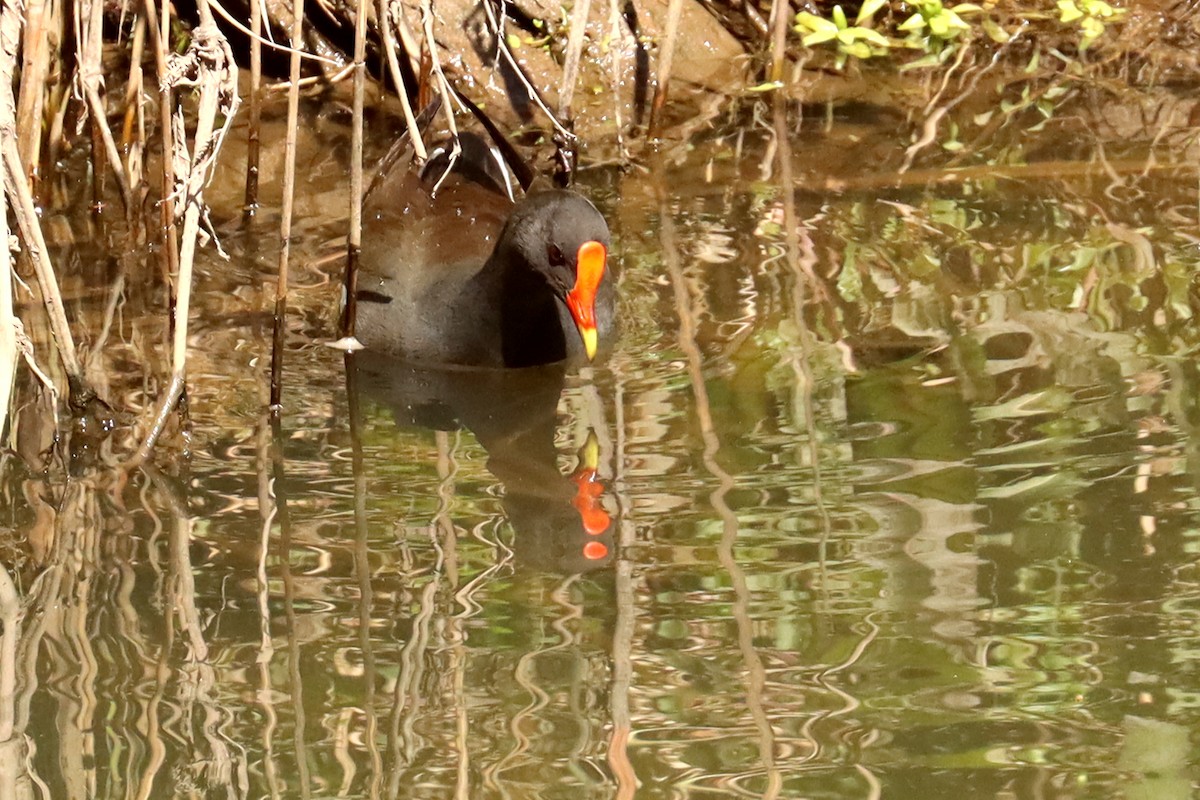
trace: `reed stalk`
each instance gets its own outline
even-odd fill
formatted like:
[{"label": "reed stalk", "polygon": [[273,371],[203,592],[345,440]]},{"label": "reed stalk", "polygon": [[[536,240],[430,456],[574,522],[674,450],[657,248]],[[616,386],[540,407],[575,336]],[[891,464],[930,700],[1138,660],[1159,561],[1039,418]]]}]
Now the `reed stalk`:
[{"label": "reed stalk", "polygon": [[349,230],[344,281],[344,304],[340,327],[340,337],[354,337],[356,327],[358,266],[361,248],[363,192],[364,101],[366,77],[366,23],[367,11],[366,0],[357,0],[355,21],[354,68],[353,83],[350,179]]},{"label": "reed stalk", "polygon": [[[237,70],[228,42],[217,27],[206,0],[199,0],[197,7],[200,23],[193,31],[189,48],[183,55],[174,57],[163,67],[167,85],[195,86],[199,95],[191,153],[188,152],[183,115],[170,118],[174,149],[163,157],[187,166],[186,172],[178,175],[171,194],[182,200],[183,210],[172,349],[172,372],[167,392],[160,402],[154,421],[133,462],[138,465],[148,459],[171,411],[183,395],[186,379],[187,338],[194,260],[204,207],[203,192],[215,167],[217,153],[238,107]],[[222,121],[220,128],[216,123],[219,116]]]},{"label": "reed stalk", "polygon": [[52,334],[68,377],[71,407],[81,408],[95,396],[87,385],[77,354],[57,281],[40,224],[30,185],[26,178],[15,125],[16,105],[12,90],[13,80],[12,70],[16,62],[22,20],[16,4],[6,3],[0,13],[0,159],[4,176],[4,184],[25,251],[33,263],[51,326]]},{"label": "reed stalk", "polygon": [[106,105],[101,93],[101,80],[103,76],[103,20],[104,0],[92,0],[86,7],[86,16],[79,8],[81,32],[76,54],[78,71],[77,80],[82,89],[89,112],[93,131],[93,143],[101,148],[105,157],[101,160],[99,151],[93,154],[96,191],[94,201],[98,207],[103,203],[100,161],[106,159],[118,186],[126,213],[131,213],[133,209],[131,189],[123,167],[121,157],[107,119]]},{"label": "reed stalk", "polygon": [[286,334],[286,319],[288,292],[288,275],[294,195],[299,99],[300,66],[304,12],[304,0],[293,0],[288,100],[287,132],[285,146],[282,208],[280,230],[280,252],[278,266],[272,347],[270,406],[273,416],[278,417],[281,410],[282,392],[282,372]]},{"label": "reed stalk", "polygon": [[[17,320],[14,313],[13,290],[12,255],[6,245],[0,251],[0,442],[4,432],[11,401],[18,355],[16,336]],[[7,243],[9,239],[8,212],[6,195],[0,190],[0,242]],[[3,735],[2,725],[0,725],[0,741],[4,741],[7,737]],[[10,635],[6,624],[3,633],[6,637]],[[3,72],[11,74],[7,69]]]},{"label": "reed stalk", "polygon": [[142,65],[145,47],[146,33],[146,15],[137,13],[130,48],[130,70],[125,93],[125,115],[122,130],[122,140],[126,148],[125,170],[130,182],[131,190],[140,187],[143,182],[143,154],[145,139],[145,129],[144,106],[142,99],[144,88],[144,73]]},{"label": "reed stalk", "polygon": [[248,218],[255,214],[258,204],[260,168],[261,87],[262,77],[262,46],[260,41],[262,26],[262,3],[252,0],[250,4],[250,27],[253,34],[250,38],[249,120],[248,127],[246,180],[244,200],[244,214]]},{"label": "reed stalk", "polygon": [[[50,71],[50,63],[54,54],[50,46],[51,37],[62,42],[62,14],[57,2],[54,8],[48,10],[44,0],[27,0],[24,4],[25,22],[22,34],[22,62],[16,114],[17,131],[41,131],[44,104],[47,93],[45,84]],[[22,164],[22,174],[32,183],[36,183],[42,138],[39,134],[21,137],[19,144]]]},{"label": "reed stalk", "polygon": [[782,81],[786,49],[786,39],[791,8],[789,0],[772,0],[771,13],[771,43],[770,47],[771,63],[769,74],[769,81]]},{"label": "reed stalk", "polygon": [[[162,247],[161,251],[164,283],[170,288],[169,306],[173,326],[175,299],[171,277],[178,271],[179,255],[179,245],[176,233],[174,193],[175,178],[173,157],[174,141],[172,120],[173,92],[167,67],[168,17],[166,12],[160,17],[155,6],[155,0],[144,0],[143,7],[155,57],[159,91],[160,135],[162,150],[160,184],[161,199],[159,205]],[[168,9],[168,0],[162,0],[164,12]]]},{"label": "reed stalk", "polygon": [[683,0],[670,0],[667,23],[663,40],[660,46],[659,67],[646,138],[653,140],[659,136],[662,122],[662,112],[668,96],[668,88],[672,70],[674,54]]}]

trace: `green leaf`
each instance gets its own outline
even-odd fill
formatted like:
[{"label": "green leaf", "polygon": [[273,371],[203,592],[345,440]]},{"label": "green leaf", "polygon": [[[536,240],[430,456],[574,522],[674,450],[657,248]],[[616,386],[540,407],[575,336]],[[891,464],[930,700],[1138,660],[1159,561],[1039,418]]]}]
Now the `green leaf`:
[{"label": "green leaf", "polygon": [[925,27],[926,23],[924,18],[919,12],[914,14],[897,27],[899,30],[910,31],[920,31]]},{"label": "green leaf", "polygon": [[873,29],[861,28],[855,28],[859,32],[858,39],[885,49],[890,48],[890,43],[888,39]]},{"label": "green leaf", "polygon": [[952,7],[951,10],[957,14],[981,12],[983,11],[982,7],[972,3],[962,3]]},{"label": "green leaf", "polygon": [[854,42],[843,46],[843,51],[852,56],[863,60],[871,58],[873,54],[870,48],[866,43],[859,41]]},{"label": "green leaf", "polygon": [[937,53],[930,53],[921,58],[903,65],[899,68],[901,72],[915,69],[929,67],[938,66],[940,62]]},{"label": "green leaf", "polygon": [[838,37],[840,32],[835,27],[831,29],[825,29],[808,34],[802,38],[802,43],[806,46],[810,46],[833,40]]},{"label": "green leaf", "polygon": [[960,31],[966,31],[970,29],[969,25],[961,19],[955,11],[947,9],[943,12],[942,16],[946,18],[949,28]]},{"label": "green leaf", "polygon": [[795,20],[799,28],[803,28],[811,32],[824,32],[828,31],[832,33],[831,38],[836,35],[839,29],[833,22],[818,16],[805,12],[797,14]]},{"label": "green leaf", "polygon": [[856,26],[869,19],[878,11],[888,4],[888,0],[866,0],[862,5],[856,19]]},{"label": "green leaf", "polygon": [[1073,0],[1058,0],[1057,5],[1061,13],[1060,22],[1067,23],[1077,20],[1084,16],[1083,12],[1080,10]]},{"label": "green leaf", "polygon": [[931,35],[940,38],[945,38],[949,32],[950,24],[945,11],[933,17],[928,20]]},{"label": "green leaf", "polygon": [[844,11],[840,5],[835,5],[833,8],[832,15],[834,24],[840,29],[844,29],[848,27],[848,23]]},{"label": "green leaf", "polygon": [[995,42],[1001,44],[1005,43],[1011,39],[1011,35],[1006,31],[997,23],[990,19],[985,17],[981,22],[984,32]]}]

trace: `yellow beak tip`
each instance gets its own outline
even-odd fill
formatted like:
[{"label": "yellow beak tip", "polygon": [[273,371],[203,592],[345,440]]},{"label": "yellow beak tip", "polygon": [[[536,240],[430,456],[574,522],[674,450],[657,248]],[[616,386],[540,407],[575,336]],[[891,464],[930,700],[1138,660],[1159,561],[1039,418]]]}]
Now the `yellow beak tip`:
[{"label": "yellow beak tip", "polygon": [[597,331],[593,328],[589,328],[580,330],[586,355],[589,361],[594,360],[598,346],[598,336]]}]

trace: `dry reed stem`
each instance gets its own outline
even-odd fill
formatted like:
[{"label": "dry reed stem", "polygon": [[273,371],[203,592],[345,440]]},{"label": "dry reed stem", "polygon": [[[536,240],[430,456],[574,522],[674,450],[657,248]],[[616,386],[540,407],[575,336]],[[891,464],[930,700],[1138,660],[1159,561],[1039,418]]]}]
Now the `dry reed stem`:
[{"label": "dry reed stem", "polygon": [[[4,192],[0,191],[0,240],[4,245],[0,252],[0,314],[0,437],[4,432],[11,401],[18,355],[16,333],[17,320],[14,313],[13,290],[12,257],[7,245],[9,238],[8,213],[6,198]],[[0,724],[0,742],[7,740],[1,723]],[[11,635],[6,622],[3,636]],[[4,68],[0,73],[11,75],[10,69]]]},{"label": "dry reed stem", "polygon": [[[562,125],[555,114],[549,109],[537,88],[532,84],[509,48],[502,19],[496,15],[496,11],[493,3],[497,0],[483,0],[482,5],[489,23],[492,27],[497,42],[496,46],[499,53],[505,59],[513,73],[519,80],[530,97],[551,123],[557,133],[568,142],[575,140],[574,134]],[[430,38],[430,46],[433,47],[433,40]]]},{"label": "dry reed stem", "polygon": [[[164,13],[160,18],[155,6],[155,0],[144,0],[143,4],[155,57],[159,88],[160,136],[162,146],[160,196],[159,203],[164,273],[163,280],[172,290],[170,301],[173,315],[174,297],[171,278],[178,270],[179,254],[176,230],[173,192],[175,183],[174,162],[171,155],[174,149],[172,118],[173,96],[167,65],[168,17]],[[168,0],[162,0],[166,11]]]},{"label": "dry reed stem", "polygon": [[[25,24],[23,32],[21,78],[19,89],[16,123],[16,130],[26,132],[41,131],[44,103],[47,93],[45,83],[50,71],[50,61],[54,54],[50,45],[51,34],[47,27],[48,22],[53,23],[55,38],[61,41],[62,25],[62,14],[57,8],[48,14],[44,0],[25,0]],[[41,135],[26,135],[19,143],[22,160],[22,174],[31,181],[36,178],[42,140]]]},{"label": "dry reed stem", "polygon": [[395,33],[398,24],[396,15],[400,13],[399,4],[384,0],[380,0],[379,19],[389,71],[403,109],[406,125],[417,162],[422,165],[427,159],[427,151],[422,138],[402,76],[395,51],[396,47]]},{"label": "dry reed stem", "polygon": [[571,13],[570,26],[559,93],[558,114],[561,119],[568,120],[572,119],[572,106],[574,93],[577,81],[586,28],[590,10],[590,0],[576,0]]},{"label": "dry reed stem", "polygon": [[621,109],[622,97],[622,70],[625,33],[622,27],[620,0],[610,0],[609,21],[611,79],[612,83],[611,90],[613,114],[619,155],[624,160],[629,160],[625,143],[623,122]]},{"label": "dry reed stem", "polygon": [[300,56],[299,48],[303,34],[304,0],[293,0],[293,21],[290,41],[292,46],[289,66],[288,117],[285,151],[282,204],[280,230],[280,251],[277,279],[272,351],[270,405],[273,416],[277,418],[281,410],[282,390],[282,372],[285,342],[291,230],[294,200],[295,172],[299,102]]},{"label": "dry reed stem", "polygon": [[451,100],[452,94],[438,55],[436,41],[433,29],[433,19],[432,0],[421,0],[420,5],[422,24],[426,44],[431,61],[431,67],[438,93],[441,99],[451,137],[452,147],[448,166],[445,172],[435,185],[434,190],[435,194],[445,177],[451,170],[460,153],[457,127],[454,112],[454,106]]},{"label": "dry reed stem", "polygon": [[[253,32],[238,19],[232,15],[219,3],[214,0],[207,0],[207,6],[217,10],[217,12],[224,20],[244,34],[273,49],[288,53],[294,57],[298,54],[300,58],[311,60],[332,67],[341,67],[340,63],[336,60],[305,51],[297,48],[279,44],[271,40]],[[255,3],[262,0],[250,0]]]},{"label": "dry reed stem", "polygon": [[250,53],[249,120],[248,127],[246,181],[244,199],[244,212],[247,217],[254,216],[258,203],[260,168],[261,90],[262,80],[262,56],[260,38],[262,26],[262,3],[257,0],[250,0],[251,14],[250,25],[253,35],[250,41]]},{"label": "dry reed stem", "polygon": [[773,0],[771,8],[771,65],[769,73],[769,80],[778,81],[782,80],[786,48],[786,38],[791,7],[788,0]]},{"label": "dry reed stem", "polygon": [[[88,13],[79,15],[76,20],[79,46],[76,51],[77,67],[76,82],[86,101],[94,130],[99,134],[110,167],[116,180],[126,212],[130,213],[133,208],[131,189],[123,167],[121,157],[108,122],[106,106],[100,92],[103,75],[103,0],[92,0],[87,8]],[[99,205],[104,199],[98,196],[93,199]]]},{"label": "dry reed stem", "polygon": [[354,68],[352,110],[351,173],[350,178],[349,229],[346,266],[344,281],[345,290],[344,305],[340,328],[340,337],[354,337],[356,325],[358,261],[361,249],[363,184],[364,103],[366,73],[366,0],[357,0],[355,20]]},{"label": "dry reed stem", "polygon": [[673,63],[674,52],[678,31],[682,5],[682,0],[670,0],[667,23],[659,57],[659,68],[647,132],[648,139],[657,138],[661,124],[662,110],[666,102]]},{"label": "dry reed stem", "polygon": [[3,162],[4,182],[26,251],[33,261],[55,341],[68,376],[71,404],[79,408],[93,396],[86,384],[70,330],[58,285],[43,235],[29,184],[26,180],[15,128],[16,110],[12,89],[12,69],[15,64],[21,23],[20,12],[13,4],[5,4],[0,19],[0,133],[0,158]]},{"label": "dry reed stem", "polygon": [[[22,240],[33,261],[50,322],[53,335],[70,382],[71,405],[79,407],[92,396],[86,386],[66,316],[61,295],[38,219],[36,209],[31,192],[21,173],[21,161],[14,133],[5,126],[0,133],[6,191],[13,206],[13,213],[17,220]],[[0,105],[12,98],[7,83],[0,91]]]},{"label": "dry reed stem", "polygon": [[[194,259],[202,217],[206,215],[203,192],[211,177],[219,150],[238,107],[237,70],[229,44],[215,24],[204,0],[199,1],[200,24],[193,30],[188,50],[183,55],[172,55],[165,68],[163,83],[172,88],[183,86],[197,87],[199,96],[192,150],[188,151],[184,116],[182,110],[171,120],[174,147],[170,157],[175,163],[174,197],[181,201],[183,211],[172,350],[172,375],[168,390],[159,407],[153,424],[134,459],[135,465],[148,459],[171,411],[184,391],[186,366],[188,323]],[[218,114],[224,119],[221,127],[215,126]]]},{"label": "dry reed stem", "polygon": [[134,23],[134,31],[130,48],[130,72],[126,88],[125,98],[126,110],[122,133],[122,138],[127,150],[125,169],[133,189],[141,186],[143,182],[143,152],[145,140],[145,129],[144,106],[142,102],[142,94],[144,90],[144,74],[142,66],[146,36],[146,15],[138,14]]}]

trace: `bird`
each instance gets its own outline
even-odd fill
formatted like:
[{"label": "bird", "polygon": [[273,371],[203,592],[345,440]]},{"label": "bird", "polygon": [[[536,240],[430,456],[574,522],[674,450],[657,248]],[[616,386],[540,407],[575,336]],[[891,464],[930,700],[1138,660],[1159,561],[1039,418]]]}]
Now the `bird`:
[{"label": "bird", "polygon": [[609,346],[615,331],[615,282],[609,263],[611,236],[607,223],[595,205],[576,191],[536,184],[516,199],[500,154],[479,135],[462,130],[455,146],[437,148],[419,170],[402,158],[384,160],[364,198],[355,337],[369,350],[417,363],[467,367],[520,368],[561,362],[586,364]]}]

